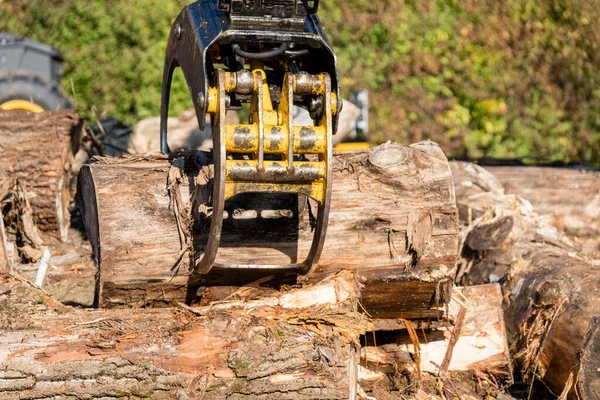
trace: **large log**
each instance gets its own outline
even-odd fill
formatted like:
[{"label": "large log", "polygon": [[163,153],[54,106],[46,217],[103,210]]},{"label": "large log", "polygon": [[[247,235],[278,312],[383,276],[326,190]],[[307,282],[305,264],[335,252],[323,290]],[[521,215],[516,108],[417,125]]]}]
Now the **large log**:
[{"label": "large log", "polygon": [[502,184],[507,194],[515,194],[530,201],[539,215],[547,214],[551,216],[553,225],[559,230],[563,230],[569,235],[578,237],[583,243],[582,250],[594,258],[600,258],[600,171],[570,167],[491,167],[484,167],[493,174]]},{"label": "large log", "polygon": [[[458,237],[458,220],[451,175],[446,158],[438,146],[429,141],[410,146],[388,143],[368,152],[335,154],[333,169],[333,190],[330,219],[324,251],[317,268],[303,279],[301,283],[312,283],[343,269],[355,270],[363,282],[362,304],[373,317],[437,318],[443,314],[440,307],[449,300],[457,253]],[[167,181],[171,164],[164,156],[103,159],[81,169],[79,189],[86,228],[97,261],[99,304],[103,306],[129,306],[157,301],[182,300],[185,296],[189,271],[187,267],[173,268],[183,256],[174,211],[169,208]],[[218,258],[230,262],[289,263],[303,258],[313,237],[306,202],[293,197],[247,195],[230,200],[225,207],[228,212]],[[204,285],[241,283],[225,281],[231,276],[220,276],[217,271]],[[188,198],[189,189],[184,184],[182,198]],[[245,281],[258,279],[254,276]]]},{"label": "large log", "polygon": [[[447,371],[418,372],[418,354],[414,357],[403,347],[390,343],[360,348],[360,343],[375,336],[368,318],[357,306],[360,296],[361,284],[353,273],[345,271],[307,288],[282,290],[275,295],[251,301],[231,301],[215,303],[207,307],[194,307],[97,310],[65,307],[22,279],[0,274],[0,392],[1,400],[60,398],[114,398],[266,400],[391,399],[433,399],[454,398],[484,400],[495,399],[504,375],[485,369],[495,348],[501,351],[500,358],[506,362],[505,346],[496,347],[503,334],[498,319],[499,292],[491,296],[489,288],[474,288],[465,293],[468,310],[459,336],[456,327],[451,331],[460,337]],[[418,335],[427,334],[426,342],[421,342],[423,356],[429,348],[446,353],[447,342],[440,331],[419,329]],[[470,314],[476,315],[482,312],[488,317],[471,321]],[[449,324],[447,319],[440,325],[446,330]],[[487,374],[495,375],[500,382],[490,378]]]},{"label": "large log", "polygon": [[355,355],[359,337],[369,326],[366,316],[355,311],[360,286],[353,274],[345,273],[311,287],[309,291],[292,290],[277,296],[250,303],[229,303],[220,307],[192,309],[180,308],[108,310],[72,309],[54,301],[39,290],[19,279],[0,273],[0,399],[81,398],[228,399],[292,399],[299,400],[356,399],[357,379]]},{"label": "large log", "polygon": [[461,221],[468,226],[464,233],[461,266],[457,274],[464,283],[477,284],[493,281],[503,284],[505,303],[505,314],[508,332],[525,377],[530,380],[540,379],[557,395],[563,393],[570,399],[597,399],[600,395],[600,375],[598,362],[600,355],[598,320],[600,313],[600,269],[580,253],[570,238],[554,228],[547,218],[534,212],[530,203],[514,195],[505,195],[501,185],[490,173],[472,164],[452,163],[457,191],[457,202],[461,211]]},{"label": "large log", "polygon": [[[2,161],[0,165],[0,184],[5,181],[18,182],[23,188],[31,205],[34,222],[41,230],[52,234],[64,240],[66,239],[70,223],[69,202],[71,198],[69,189],[71,164],[79,145],[82,123],[76,112],[70,111],[35,113],[16,111],[0,111],[0,152]],[[7,184],[3,187],[9,187],[13,184]],[[7,193],[1,193],[2,197]]]}]

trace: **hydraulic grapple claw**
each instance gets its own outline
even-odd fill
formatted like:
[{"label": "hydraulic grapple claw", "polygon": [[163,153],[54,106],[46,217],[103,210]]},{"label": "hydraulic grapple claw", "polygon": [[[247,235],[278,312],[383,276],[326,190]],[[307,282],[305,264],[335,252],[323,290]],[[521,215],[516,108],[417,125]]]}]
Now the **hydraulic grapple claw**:
[{"label": "hydraulic grapple claw", "polygon": [[[330,204],[332,144],[331,136],[335,133],[339,103],[336,59],[314,12],[318,2],[309,7],[306,0],[259,0],[252,2],[237,0],[202,0],[185,7],[173,25],[167,51],[163,80],[161,112],[161,150],[169,153],[167,141],[167,123],[170,88],[174,68],[181,66],[193,99],[199,124],[202,128],[207,114],[211,117],[213,143],[214,177],[212,199],[212,212],[208,242],[201,258],[196,264],[196,273],[206,274],[214,267],[226,269],[257,269],[275,271],[305,273],[318,261],[324,242]],[[235,195],[243,193],[274,193],[304,194],[317,202],[318,210],[312,245],[304,262],[292,264],[267,265],[215,263],[222,230],[224,202]],[[228,107],[244,102],[251,104],[248,124],[225,124]],[[315,126],[294,126],[293,121],[293,108],[296,104],[310,110]]]}]

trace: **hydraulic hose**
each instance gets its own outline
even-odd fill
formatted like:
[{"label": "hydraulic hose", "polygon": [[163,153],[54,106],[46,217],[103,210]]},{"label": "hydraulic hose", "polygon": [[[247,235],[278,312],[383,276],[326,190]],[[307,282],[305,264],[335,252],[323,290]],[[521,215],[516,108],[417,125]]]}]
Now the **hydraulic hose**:
[{"label": "hydraulic hose", "polygon": [[267,59],[274,58],[284,53],[288,48],[288,43],[283,42],[279,47],[274,49],[261,52],[249,52],[242,50],[238,44],[232,45],[232,49],[236,55],[248,59]]}]

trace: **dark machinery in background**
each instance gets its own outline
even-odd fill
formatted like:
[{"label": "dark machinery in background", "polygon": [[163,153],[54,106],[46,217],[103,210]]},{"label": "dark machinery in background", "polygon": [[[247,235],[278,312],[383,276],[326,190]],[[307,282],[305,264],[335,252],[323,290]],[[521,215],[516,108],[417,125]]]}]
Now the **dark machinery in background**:
[{"label": "dark machinery in background", "polygon": [[344,138],[341,142],[337,144],[333,149],[337,152],[363,150],[370,148],[368,140],[369,126],[368,110],[369,106],[368,101],[369,97],[367,89],[359,89],[361,90],[352,91],[350,95],[349,101],[359,108],[360,113],[356,119],[352,123],[352,130],[349,135]]},{"label": "dark machinery in background", "polygon": [[63,75],[63,57],[61,52],[51,46],[7,33],[0,33],[0,109],[9,110],[25,110],[33,112],[40,112],[44,110],[56,110],[73,108],[72,102],[63,92],[60,85]]},{"label": "dark machinery in background", "polygon": [[[167,119],[171,83],[174,69],[180,66],[188,84],[195,108],[199,126],[204,128],[206,115],[211,115],[214,175],[206,219],[211,225],[203,255],[196,263],[195,273],[206,274],[213,268],[236,270],[260,270],[307,273],[317,261],[322,251],[328,219],[331,187],[332,137],[335,132],[342,103],[339,94],[336,57],[317,17],[318,0],[200,0],[185,7],[173,24],[166,53],[161,110],[161,147],[163,152],[169,152],[167,141]],[[240,193],[283,193],[308,196],[316,205],[313,242],[304,262],[284,265],[257,265],[251,261],[248,265],[215,263],[221,236],[225,201]],[[242,103],[250,103],[250,116],[246,124],[227,124],[225,118],[227,110],[241,108]],[[313,126],[293,126],[293,109],[295,105],[307,109],[313,121]]]}]

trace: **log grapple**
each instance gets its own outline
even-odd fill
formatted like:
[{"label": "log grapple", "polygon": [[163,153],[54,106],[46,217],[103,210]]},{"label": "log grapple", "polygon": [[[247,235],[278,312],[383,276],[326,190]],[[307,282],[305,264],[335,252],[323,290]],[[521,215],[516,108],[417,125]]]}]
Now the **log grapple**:
[{"label": "log grapple", "polygon": [[[214,164],[212,187],[210,225],[207,244],[201,257],[196,264],[196,272],[206,274],[214,267],[226,269],[255,269],[283,272],[307,273],[318,260],[323,248],[328,219],[331,187],[332,135],[336,132],[338,116],[341,110],[336,57],[317,17],[318,0],[200,0],[185,7],[172,26],[167,48],[163,78],[161,112],[161,151],[169,154],[167,123],[171,83],[175,68],[180,67],[190,90],[200,128],[204,128],[207,114],[211,121],[213,145],[212,159]],[[318,205],[311,248],[304,262],[279,265],[234,264],[215,263],[221,236],[225,201],[240,193],[288,193],[308,196]],[[241,108],[244,103],[249,104],[248,123],[226,124],[227,110]],[[294,105],[308,109],[314,122],[314,126],[295,126],[292,119]]]}]

